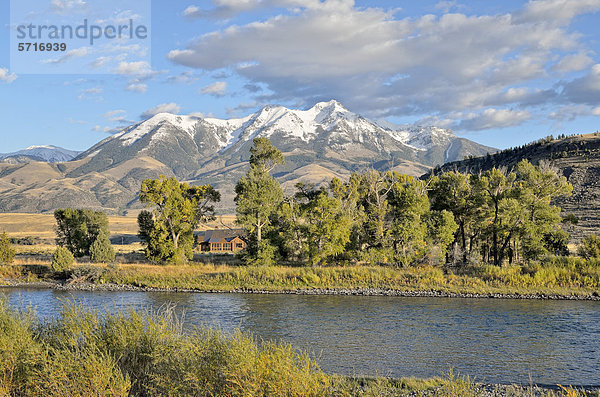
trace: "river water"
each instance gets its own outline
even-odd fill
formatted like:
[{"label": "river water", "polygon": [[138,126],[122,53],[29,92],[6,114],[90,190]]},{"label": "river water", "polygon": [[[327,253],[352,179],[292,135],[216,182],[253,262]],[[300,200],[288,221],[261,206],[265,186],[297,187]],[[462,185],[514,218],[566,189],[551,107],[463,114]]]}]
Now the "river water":
[{"label": "river water", "polygon": [[72,292],[19,288],[0,290],[13,307],[33,306],[40,317],[55,317],[65,300],[73,300],[99,310],[157,308],[175,304],[176,311],[184,316],[186,326],[207,325],[229,332],[237,328],[250,332],[260,338],[289,342],[295,347],[313,352],[322,369],[329,373],[352,375],[374,375],[398,377],[428,377],[440,375],[450,370],[474,377],[480,382],[529,384],[530,380],[539,385],[566,384],[600,386],[600,302],[484,299],[342,296],[130,292]]}]

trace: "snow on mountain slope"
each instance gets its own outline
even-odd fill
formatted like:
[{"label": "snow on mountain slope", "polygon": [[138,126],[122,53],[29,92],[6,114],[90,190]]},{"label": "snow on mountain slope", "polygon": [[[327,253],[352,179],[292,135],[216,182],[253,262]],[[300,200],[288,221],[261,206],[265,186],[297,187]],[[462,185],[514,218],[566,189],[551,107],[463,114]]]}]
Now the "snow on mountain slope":
[{"label": "snow on mountain slope", "polygon": [[196,116],[184,116],[167,113],[159,113],[140,123],[127,128],[120,132],[114,135],[114,137],[119,137],[122,141],[123,146],[130,146],[148,133],[154,131],[156,128],[164,123],[168,123],[189,133],[192,138],[193,136],[193,128],[200,120],[200,118]]},{"label": "snow on mountain slope", "polygon": [[189,134],[190,138],[198,140],[197,131],[201,126],[203,131],[212,135],[218,141],[221,153],[235,145],[249,141],[256,137],[271,137],[275,134],[281,137],[311,143],[321,134],[328,134],[328,143],[353,142],[362,143],[370,142],[380,150],[384,150],[383,143],[385,137],[389,137],[400,144],[405,145],[417,150],[427,150],[438,144],[447,145],[455,136],[451,131],[435,127],[397,126],[399,129],[390,129],[350,111],[334,99],[328,102],[321,102],[306,110],[293,110],[282,106],[272,105],[265,106],[257,112],[246,117],[230,119],[206,118],[160,113],[142,122],[129,127],[114,135],[113,138],[118,138],[123,146],[130,146],[149,134],[153,134],[151,143],[169,139],[170,129],[159,129],[167,124]]},{"label": "snow on mountain slope", "polygon": [[34,161],[61,162],[70,161],[81,152],[74,151],[51,145],[38,145],[36,146],[31,146],[25,149],[16,152],[0,154],[0,160],[15,157],[29,158]]}]

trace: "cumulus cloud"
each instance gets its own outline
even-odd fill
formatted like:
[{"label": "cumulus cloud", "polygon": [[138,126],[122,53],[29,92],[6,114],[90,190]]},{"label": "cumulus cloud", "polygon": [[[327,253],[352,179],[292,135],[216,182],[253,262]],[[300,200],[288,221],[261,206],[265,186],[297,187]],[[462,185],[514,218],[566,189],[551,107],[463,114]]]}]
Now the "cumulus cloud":
[{"label": "cumulus cloud", "polygon": [[593,12],[600,10],[600,0],[533,0],[528,2],[523,10],[515,14],[517,22],[535,22],[558,24],[567,24],[575,17],[582,14]]},{"label": "cumulus cloud", "polygon": [[120,62],[115,71],[118,74],[134,76],[147,76],[151,75],[155,73],[148,62],[144,61],[128,62],[124,61]]},{"label": "cumulus cloud", "polygon": [[552,68],[554,71],[566,73],[567,72],[584,70],[594,63],[593,59],[592,59],[588,53],[582,51],[577,53],[565,56],[556,64]]},{"label": "cumulus cloud", "polygon": [[147,84],[143,83],[129,83],[125,88],[125,90],[135,92],[141,93],[145,93],[147,90]]},{"label": "cumulus cloud", "polygon": [[219,97],[224,95],[226,91],[227,85],[227,83],[223,81],[218,81],[214,83],[203,87],[200,91],[200,93],[205,94],[207,94]]},{"label": "cumulus cloud", "polygon": [[[263,87],[263,91],[254,93],[255,99],[265,102],[298,102],[305,107],[334,96],[350,108],[371,117],[408,117],[432,115],[441,120],[449,120],[451,115],[476,113],[477,117],[456,119],[455,123],[465,129],[474,129],[502,127],[516,123],[503,117],[512,114],[519,123],[534,116],[531,108],[550,100],[559,102],[566,100],[555,78],[570,72],[586,70],[593,54],[586,50],[580,34],[568,30],[568,25],[575,16],[600,10],[600,0],[546,0],[531,1],[515,14],[477,15],[452,14],[399,18],[393,12],[378,8],[355,7],[353,0],[296,1],[275,0],[253,1],[213,0],[214,10],[243,11],[269,5],[288,7],[291,11],[260,22],[229,26],[196,38],[185,47],[169,51],[168,58],[178,64],[213,72],[230,71],[246,79],[247,87]],[[572,96],[591,95],[583,87],[572,86],[570,90]],[[201,16],[202,9],[196,6],[187,9],[188,17]],[[437,3],[441,10],[454,6],[452,1]],[[522,88],[535,81],[537,89]]]},{"label": "cumulus cloud", "polygon": [[157,114],[162,113],[170,113],[177,114],[181,111],[181,107],[177,104],[172,102],[173,103],[164,103],[147,110],[140,115],[140,119],[147,119],[152,117]]},{"label": "cumulus cloud", "polygon": [[470,114],[458,124],[458,128],[475,131],[496,128],[504,128],[519,125],[523,122],[531,118],[531,114],[527,111],[517,111],[509,109],[499,109],[489,108],[491,109],[486,109],[482,112],[477,114]]},{"label": "cumulus cloud", "polygon": [[11,83],[17,79],[17,75],[14,73],[9,73],[9,70],[5,68],[0,68],[0,81],[7,83]]}]

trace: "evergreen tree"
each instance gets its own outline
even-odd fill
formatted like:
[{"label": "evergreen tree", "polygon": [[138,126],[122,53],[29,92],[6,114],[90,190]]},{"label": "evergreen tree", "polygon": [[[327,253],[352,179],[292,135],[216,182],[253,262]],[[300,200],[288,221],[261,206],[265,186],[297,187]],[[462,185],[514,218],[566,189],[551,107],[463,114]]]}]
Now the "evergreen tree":
[{"label": "evergreen tree", "polygon": [[192,186],[186,183],[181,183],[174,178],[161,177],[155,180],[148,179],[143,181],[140,194],[140,201],[153,209],[151,218],[147,211],[138,217],[139,235],[146,238],[146,256],[153,261],[160,262],[182,263],[193,257],[193,230],[200,224],[214,219],[214,204],[220,200],[220,194],[211,185]]},{"label": "evergreen tree", "polygon": [[114,262],[116,255],[114,250],[110,242],[108,234],[102,230],[96,240],[92,244],[90,248],[90,258],[92,262],[96,262],[105,263]]},{"label": "evergreen tree", "polygon": [[51,265],[51,269],[55,272],[63,272],[73,265],[74,261],[74,257],[72,253],[66,247],[58,246],[54,252],[52,258]]},{"label": "evergreen tree", "polygon": [[0,234],[0,264],[9,264],[13,262],[15,256],[15,252],[10,242],[10,240],[5,231]]},{"label": "evergreen tree", "polygon": [[263,238],[270,230],[279,207],[283,199],[283,192],[280,185],[269,173],[277,164],[284,164],[283,155],[265,138],[255,138],[251,149],[250,168],[246,175],[240,179],[235,188],[236,195],[235,199],[237,216],[237,223],[241,225],[247,233],[249,242],[247,255],[249,263],[264,265],[269,265],[273,263],[276,250],[271,239],[264,240]]}]

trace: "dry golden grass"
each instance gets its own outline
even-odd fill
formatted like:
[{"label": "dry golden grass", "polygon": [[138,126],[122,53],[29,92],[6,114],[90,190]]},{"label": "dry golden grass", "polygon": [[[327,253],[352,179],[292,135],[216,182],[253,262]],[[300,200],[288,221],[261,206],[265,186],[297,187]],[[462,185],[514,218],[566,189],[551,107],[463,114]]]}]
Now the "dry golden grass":
[{"label": "dry golden grass", "polygon": [[[5,231],[11,237],[36,237],[44,239],[51,239],[55,238],[54,228],[56,224],[53,214],[36,214],[14,213],[0,213],[0,231]],[[112,235],[125,234],[134,235],[138,233],[137,218],[134,214],[126,216],[109,216],[109,228]],[[200,229],[209,229],[218,227],[222,228],[227,226],[232,227],[235,220],[235,215],[220,215],[216,220],[205,225],[200,225]]]}]

